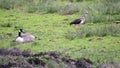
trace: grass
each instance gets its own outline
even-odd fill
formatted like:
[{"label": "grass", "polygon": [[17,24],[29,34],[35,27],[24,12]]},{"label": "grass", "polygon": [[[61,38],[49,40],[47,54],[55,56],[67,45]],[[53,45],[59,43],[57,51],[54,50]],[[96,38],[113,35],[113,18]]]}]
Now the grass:
[{"label": "grass", "polygon": [[[31,1],[29,2],[25,5],[21,4],[16,0],[16,3],[11,5],[12,1],[14,1],[15,0],[11,0],[11,1],[8,5],[4,4],[0,4],[1,8],[6,8],[4,9],[0,9],[0,47],[6,47],[10,48],[17,47],[21,49],[30,49],[35,52],[53,50],[61,51],[65,51],[66,52],[64,53],[73,58],[76,58],[83,57],[91,59],[94,63],[95,64],[99,63],[103,63],[107,61],[115,60],[119,60],[120,62],[119,50],[120,52],[119,44],[120,46],[120,36],[119,27],[112,28],[111,24],[112,22],[117,20],[119,21],[120,20],[119,11],[118,12],[116,8],[109,8],[110,12],[106,11],[106,9],[101,9],[104,7],[108,8],[111,6],[105,6],[107,2],[103,3],[105,5],[101,6],[101,2],[96,5],[93,1],[73,2],[72,3],[63,1],[64,2],[58,2],[53,5],[54,4],[49,3],[41,4],[38,7],[38,4],[34,5],[35,4],[28,4],[32,2]],[[25,43],[21,44],[13,43],[12,40],[14,40],[17,35],[17,33],[20,28],[22,28],[34,35],[36,36],[36,40],[33,42]],[[90,15],[84,25],[72,26],[69,25],[70,22],[76,18],[80,17],[84,10],[84,8],[89,10]],[[114,0],[116,1],[119,3],[119,0]],[[116,25],[120,26],[120,23]],[[81,0],[75,0],[78,1],[83,1]],[[0,1],[4,1],[5,0],[0,0]],[[118,4],[117,4],[118,7],[120,5]],[[5,9],[9,9],[10,10],[5,10]],[[114,6],[115,2],[113,2]],[[15,4],[19,3],[19,5]],[[24,2],[26,3],[27,2],[23,1]],[[25,12],[20,12],[23,11]]]},{"label": "grass", "polygon": [[89,12],[89,17],[88,19],[89,23],[101,23],[103,22],[108,23],[112,21],[120,20],[119,12],[120,12],[119,10],[120,2],[119,0],[113,0],[115,1],[111,0],[110,1],[108,0],[102,0],[100,1],[96,0],[98,1],[90,0],[67,0],[69,1],[61,0],[56,0],[58,1],[54,0],[50,1],[44,0],[45,1],[41,0],[27,0],[29,1],[21,0],[10,0],[12,1],[6,0],[0,0],[0,8],[7,9],[7,10],[12,9],[13,9],[25,12],[32,13],[39,13],[43,14],[52,13],[57,13],[63,15],[70,15],[76,13],[79,15],[78,17],[82,16],[85,10],[88,10]]},{"label": "grass", "polygon": [[[104,24],[97,23],[99,24],[91,24],[88,22],[86,22],[86,24],[78,26],[71,26],[69,25],[70,21],[75,18],[78,14],[77,13],[72,15],[60,15],[55,13],[53,14],[38,14],[26,13],[13,10],[0,10],[1,15],[0,18],[0,47],[6,47],[10,48],[17,47],[21,49],[30,49],[35,52],[52,50],[63,51],[67,51],[64,53],[73,58],[85,57],[90,59],[95,63],[93,64],[102,63],[111,60],[120,60],[119,52],[120,48],[119,47],[120,43],[120,39],[118,35],[118,37],[108,35],[103,37],[100,37],[101,39],[100,38],[99,40],[99,36],[92,36],[84,38],[74,38],[74,40],[67,39],[65,36],[68,31],[75,31],[81,27],[88,27],[88,26],[92,27],[96,26],[97,27],[104,25]],[[12,40],[14,40],[17,35],[17,33],[19,28],[22,28],[31,33],[37,37],[35,41],[34,42],[19,44],[13,43]],[[11,33],[12,34],[11,36],[7,33]],[[8,27],[8,25],[10,22],[10,27]]]},{"label": "grass", "polygon": [[120,30],[120,25],[113,23],[112,24],[108,24],[100,25],[99,27],[97,26],[82,26],[78,28],[74,31],[68,30],[68,31],[65,36],[67,39],[74,40],[76,38],[83,38],[87,37],[96,36],[102,37],[110,35],[113,36],[117,36],[115,37],[119,36],[118,37],[120,36],[120,32],[119,28]]}]

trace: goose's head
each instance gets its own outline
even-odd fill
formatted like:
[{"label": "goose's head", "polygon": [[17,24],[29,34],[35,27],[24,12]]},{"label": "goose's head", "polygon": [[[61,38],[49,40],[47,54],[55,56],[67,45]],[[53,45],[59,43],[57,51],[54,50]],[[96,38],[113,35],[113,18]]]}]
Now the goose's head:
[{"label": "goose's head", "polygon": [[85,18],[87,18],[89,14],[87,10],[85,10],[84,13],[83,18],[87,19]]},{"label": "goose's head", "polygon": [[20,32],[24,33],[26,32],[22,29],[19,29]]},{"label": "goose's head", "polygon": [[86,9],[85,14],[88,14],[88,11]]}]

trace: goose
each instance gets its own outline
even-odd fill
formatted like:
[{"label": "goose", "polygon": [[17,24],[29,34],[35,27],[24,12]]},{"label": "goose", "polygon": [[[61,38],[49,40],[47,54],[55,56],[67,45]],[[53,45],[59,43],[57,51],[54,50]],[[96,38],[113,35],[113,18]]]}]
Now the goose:
[{"label": "goose", "polygon": [[19,30],[18,35],[15,40],[15,41],[20,43],[27,42],[31,42],[35,40],[35,37],[33,35],[29,34],[25,34],[20,31]]},{"label": "goose", "polygon": [[19,31],[20,31],[22,36],[30,37],[35,39],[35,36],[31,35],[33,34],[27,33],[22,29],[19,29]]},{"label": "goose", "polygon": [[18,32],[18,36],[16,37],[15,41],[20,43],[24,42],[24,38],[21,36],[21,32]]},{"label": "goose", "polygon": [[74,20],[70,23],[70,25],[77,24],[83,24],[85,22],[88,15],[88,11],[87,10],[84,14],[84,16],[80,18],[78,18]]}]

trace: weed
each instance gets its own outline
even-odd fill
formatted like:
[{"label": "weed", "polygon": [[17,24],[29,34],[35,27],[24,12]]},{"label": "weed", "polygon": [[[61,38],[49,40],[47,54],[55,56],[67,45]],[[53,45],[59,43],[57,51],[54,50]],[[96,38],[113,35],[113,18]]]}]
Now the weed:
[{"label": "weed", "polygon": [[79,9],[78,5],[75,5],[71,3],[68,3],[66,4],[61,7],[60,14],[67,15],[68,14],[72,14],[79,11]]},{"label": "weed", "polygon": [[14,23],[14,30],[20,30],[18,29],[23,28],[23,25],[21,23],[15,22]]},{"label": "weed", "polygon": [[0,0],[0,6],[1,8],[10,9],[14,7],[13,1],[9,0]]},{"label": "weed", "polygon": [[65,35],[66,38],[72,40],[74,40],[76,37],[76,32],[70,31],[68,31]]},{"label": "weed", "polygon": [[66,33],[65,37],[68,39],[72,40],[73,39],[77,37],[81,38],[93,36],[101,36],[101,37],[109,35],[114,36],[118,36],[120,33],[120,29],[119,31],[120,27],[120,26],[116,25],[103,25],[105,26],[94,27],[96,28],[87,27],[83,27],[76,30],[76,32],[74,32],[70,31],[72,32],[68,31],[68,33]]},{"label": "weed", "polygon": [[[29,2],[30,0],[19,0],[17,1],[22,1],[24,5],[21,5],[21,4],[14,7],[14,10],[3,10],[2,8],[0,11],[1,15],[0,16],[0,21],[2,25],[3,21],[5,23],[15,22],[10,26],[13,26],[8,28],[4,27],[0,27],[0,32],[2,32],[5,34],[0,33],[0,47],[6,47],[8,48],[17,47],[21,49],[25,49],[28,48],[35,52],[42,51],[46,51],[50,50],[55,51],[62,50],[66,52],[67,52],[67,54],[73,58],[78,58],[82,56],[92,59],[95,64],[97,64],[97,61],[101,63],[111,59],[111,58],[114,59],[120,60],[119,53],[120,48],[119,47],[120,43],[119,39],[120,40],[119,36],[120,34],[119,30],[120,28],[118,23],[118,25],[114,27],[113,25],[105,25],[105,23],[109,24],[114,21],[116,20],[119,21],[120,19],[120,15],[113,15],[101,13],[105,11],[101,11],[101,5],[98,5],[99,2],[97,2],[97,4],[92,1],[91,2],[87,2],[87,0],[85,0],[82,2],[72,2],[72,5],[69,7],[79,4],[79,5],[75,7],[79,7],[81,8],[77,10],[82,11],[83,7],[86,8],[87,5],[93,8],[92,10],[88,10],[91,15],[94,15],[90,17],[90,21],[89,21],[89,17],[85,24],[79,26],[81,27],[77,29],[77,30],[71,26],[69,26],[70,21],[76,17],[80,16],[81,12],[77,13],[73,12],[73,14],[71,15],[59,15],[61,9],[60,8],[64,7],[64,6],[69,3],[65,0],[62,0],[62,4],[60,0],[59,0],[59,4],[58,4],[58,0],[54,3],[50,4],[47,3],[49,0],[42,0],[42,1],[46,1],[42,5],[41,2],[41,0],[32,0],[33,1]],[[10,42],[17,36],[18,29],[24,27],[25,30],[29,30],[37,37],[35,41],[36,42],[20,44]],[[15,10],[17,7],[24,8],[26,8],[23,10],[30,10],[31,13],[26,13],[18,11]],[[49,13],[47,14],[32,14],[35,12],[42,12]],[[9,32],[13,34],[13,36],[7,37],[6,33],[8,33]],[[27,7],[31,4],[31,6],[34,6],[30,9],[27,9]],[[98,37],[95,36],[101,36],[102,40],[97,40]],[[89,24],[89,22],[92,22],[95,24]],[[55,13],[56,14],[48,14],[51,13]],[[71,48],[70,50],[66,50],[69,48]],[[99,10],[96,8],[97,6],[99,9]],[[92,41],[87,41],[90,39]],[[91,5],[95,5],[96,6],[91,6]],[[12,20],[12,19],[16,19],[17,20]],[[36,1],[40,1],[40,3],[38,2]],[[49,9],[49,5],[51,9]],[[56,13],[54,12],[58,12],[59,13]],[[53,2],[53,0],[51,1],[51,0],[50,1]],[[26,1],[27,3],[24,2]],[[58,5],[56,6],[57,3]],[[116,36],[118,37],[113,37]],[[83,39],[78,39],[81,38]],[[14,0],[16,1],[18,0]],[[33,11],[32,9],[33,7]]]},{"label": "weed", "polygon": [[[120,10],[120,6],[119,8],[120,4],[120,1],[118,0],[113,0],[115,1],[111,0],[101,0],[101,4],[102,2],[103,4],[104,9],[103,7],[104,11],[103,14],[107,14],[114,15],[119,14]],[[101,9],[102,9],[102,8],[101,7]]]},{"label": "weed", "polygon": [[0,25],[2,27],[12,27],[13,25],[13,23],[9,22],[1,22]]}]

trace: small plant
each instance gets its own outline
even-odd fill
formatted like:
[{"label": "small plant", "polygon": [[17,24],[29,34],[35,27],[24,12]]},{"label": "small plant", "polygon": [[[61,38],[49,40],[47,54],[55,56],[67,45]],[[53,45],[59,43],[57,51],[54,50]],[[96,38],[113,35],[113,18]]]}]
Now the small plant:
[{"label": "small plant", "polygon": [[72,31],[74,32],[70,31],[72,32],[68,31],[68,32],[65,36],[66,38],[72,40],[76,38],[77,37],[81,38],[93,36],[101,36],[101,37],[109,35],[114,36],[119,36],[120,32],[120,26],[116,25],[115,26],[113,25],[103,25],[105,26],[95,27],[94,28],[88,27],[83,27],[76,30],[76,32]]},{"label": "small plant", "polygon": [[12,27],[13,24],[10,22],[1,22],[0,25],[2,27]]},{"label": "small plant", "polygon": [[82,0],[75,0],[78,2],[84,1]]},{"label": "small plant", "polygon": [[8,9],[14,9],[14,8],[18,9],[18,7],[24,7],[29,4],[32,4],[33,2],[33,0],[27,0],[29,1],[21,0],[0,0],[0,8],[6,9],[10,10]]},{"label": "small plant", "polygon": [[49,6],[45,8],[47,8],[47,13],[54,13],[58,11],[60,7],[56,5],[51,5],[53,4],[49,5],[47,5]]},{"label": "small plant", "polygon": [[120,10],[120,6],[119,8],[120,4],[120,1],[118,0],[103,0],[99,1],[103,4],[101,4],[101,8],[99,9],[103,14],[107,14],[110,15],[108,14],[113,15],[119,14]]},{"label": "small plant", "polygon": [[5,9],[9,9],[13,8],[14,4],[13,5],[13,1],[9,0],[0,0],[0,7]]},{"label": "small plant", "polygon": [[76,32],[68,31],[65,35],[66,38],[71,40],[75,39],[77,35]]},{"label": "small plant", "polygon": [[67,15],[68,14],[72,14],[79,11],[79,9],[78,5],[72,4],[73,3],[68,3],[62,6],[61,7],[60,14]]},{"label": "small plant", "polygon": [[35,5],[27,5],[25,9],[28,13],[32,13],[37,11],[37,6]]},{"label": "small plant", "polygon": [[23,25],[20,23],[15,22],[14,25],[14,29],[16,30],[20,30],[18,29],[23,28]]}]

